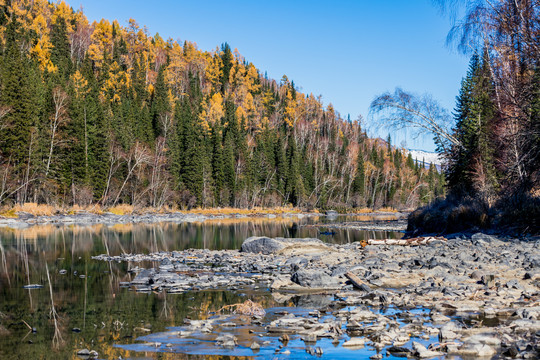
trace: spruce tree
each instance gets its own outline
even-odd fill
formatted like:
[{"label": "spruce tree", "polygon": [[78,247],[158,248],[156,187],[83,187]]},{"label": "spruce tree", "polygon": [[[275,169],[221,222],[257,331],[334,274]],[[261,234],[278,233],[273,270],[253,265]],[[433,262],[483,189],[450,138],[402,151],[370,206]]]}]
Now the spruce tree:
[{"label": "spruce tree", "polygon": [[[456,121],[455,136],[460,142],[462,146],[454,146],[450,159],[447,175],[448,185],[451,191],[459,194],[476,192],[482,187],[482,191],[492,192],[497,186],[497,177],[493,161],[493,147],[490,141],[492,124],[495,114],[494,105],[491,100],[492,85],[489,68],[487,55],[485,52],[483,59],[475,54],[471,59],[467,75],[463,81],[456,107],[455,114]],[[484,178],[478,182],[479,177]]]},{"label": "spruce tree", "polygon": [[58,17],[53,25],[51,29],[51,42],[53,46],[51,50],[51,62],[57,67],[56,74],[57,82],[60,84],[64,84],[68,81],[73,69],[73,65],[71,58],[70,46],[65,19],[62,17]]},{"label": "spruce tree", "polygon": [[188,99],[184,98],[180,104],[177,104],[177,111],[175,116],[178,122],[178,129],[179,160],[179,171],[178,178],[180,185],[191,193],[196,199],[196,205],[202,204],[204,150],[200,127],[197,122],[192,110]]},{"label": "spruce tree", "polygon": [[359,150],[357,158],[357,167],[355,177],[353,183],[353,193],[363,196],[364,195],[365,181],[365,167],[364,162],[363,155],[362,151]]},{"label": "spruce tree", "polygon": [[220,204],[220,195],[224,185],[225,180],[224,165],[223,153],[222,138],[221,130],[219,124],[216,124],[212,130],[212,175],[214,184],[215,198]]},{"label": "spruce tree", "polygon": [[230,47],[228,43],[224,43],[221,47],[221,56],[222,64],[221,73],[221,77],[220,81],[222,85],[222,92],[224,93],[227,88],[229,81],[230,72],[232,68],[233,64],[233,55]]},{"label": "spruce tree", "polygon": [[166,66],[162,65],[159,70],[158,74],[154,88],[154,92],[152,100],[152,125],[154,132],[155,137],[162,135],[163,131],[162,126],[160,123],[160,117],[171,111],[170,105],[168,97],[168,87],[165,80],[165,72]]},{"label": "spruce tree", "polygon": [[40,102],[39,98],[41,82],[35,62],[21,52],[17,35],[17,29],[19,25],[15,20],[8,24],[6,32],[6,47],[2,61],[2,81],[1,104],[11,109],[3,120],[8,126],[2,131],[0,142],[4,153],[13,163],[17,172],[22,171],[28,159],[29,147],[31,140],[31,134],[38,121]]}]

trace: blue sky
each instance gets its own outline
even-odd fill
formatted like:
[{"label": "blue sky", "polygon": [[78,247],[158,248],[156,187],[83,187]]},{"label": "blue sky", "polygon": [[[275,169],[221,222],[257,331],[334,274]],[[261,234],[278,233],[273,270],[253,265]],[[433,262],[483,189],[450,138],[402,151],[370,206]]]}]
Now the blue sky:
[{"label": "blue sky", "polygon": [[[141,25],[146,25],[151,34],[159,33],[163,37],[196,42],[201,50],[211,50],[225,41],[269,76],[279,80],[284,73],[304,92],[322,96],[324,104],[332,103],[343,116],[349,115],[355,120],[360,114],[367,120],[369,105],[375,96],[398,86],[417,93],[429,93],[450,111],[454,107],[461,80],[466,72],[468,59],[445,46],[445,40],[451,24],[429,0],[354,0],[326,1],[310,0],[241,1],[108,0],[67,0],[74,9],[82,5],[86,15],[91,21],[103,18],[119,20],[120,24],[126,25],[129,18],[134,18]],[[406,147],[430,150],[434,148],[430,139],[408,139]],[[371,135],[386,137],[388,130],[370,129]],[[392,134],[398,145],[405,139],[404,134]]]}]

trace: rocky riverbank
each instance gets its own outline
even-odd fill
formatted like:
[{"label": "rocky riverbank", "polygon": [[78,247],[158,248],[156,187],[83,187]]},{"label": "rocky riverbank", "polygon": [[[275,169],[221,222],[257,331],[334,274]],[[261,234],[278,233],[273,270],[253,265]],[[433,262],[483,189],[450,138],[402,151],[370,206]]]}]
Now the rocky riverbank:
[{"label": "rocky riverbank", "polygon": [[[286,299],[300,294],[324,294],[330,301],[310,304],[313,311],[300,316],[284,312],[279,317],[255,319],[259,328],[251,331],[270,336],[280,337],[280,343],[254,344],[258,351],[265,346],[273,347],[276,353],[287,353],[287,338],[303,339],[307,351],[317,355],[317,341],[328,338],[344,347],[368,347],[376,351],[374,358],[384,349],[391,354],[412,355],[423,358],[451,355],[478,357],[538,358],[540,354],[540,253],[538,249],[540,238],[517,239],[499,238],[478,233],[466,239],[419,238],[411,242],[392,241],[385,243],[380,241],[339,245],[326,244],[317,239],[250,238],[245,241],[241,250],[212,251],[208,250],[194,250],[113,256],[101,255],[93,258],[99,260],[138,263],[132,270],[133,279],[121,285],[143,292],[157,291],[184,292],[202,289],[269,289],[276,298]],[[212,319],[186,324],[186,332],[177,336],[195,341],[202,327],[212,333],[220,320]],[[239,346],[232,329],[227,339],[213,339],[217,346]],[[395,313],[384,314],[374,309],[395,308]],[[221,336],[227,336],[226,326],[220,325]],[[250,354],[256,354],[255,349],[249,348]],[[426,309],[419,313],[412,309]],[[229,321],[231,328],[238,325]]]}]

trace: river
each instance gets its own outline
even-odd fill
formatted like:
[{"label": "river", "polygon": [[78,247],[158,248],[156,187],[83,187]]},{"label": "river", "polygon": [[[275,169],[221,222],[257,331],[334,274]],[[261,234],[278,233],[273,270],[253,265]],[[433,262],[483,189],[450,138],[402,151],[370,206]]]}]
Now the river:
[{"label": "river", "polygon": [[[231,291],[190,291],[178,294],[156,293],[137,293],[119,285],[133,276],[129,271],[135,265],[130,263],[117,263],[92,260],[92,256],[102,254],[145,253],[190,249],[238,249],[244,240],[250,236],[289,237],[316,237],[328,242],[341,244],[370,239],[397,238],[402,236],[401,232],[351,230],[320,227],[313,224],[373,220],[368,215],[335,218],[291,216],[279,218],[237,218],[211,219],[201,222],[79,226],[37,225],[18,229],[0,228],[0,359],[77,358],[77,350],[93,349],[104,359],[133,358],[179,359],[188,358],[255,355],[250,349],[231,351],[217,351],[208,346],[177,346],[174,355],[148,345],[149,341],[167,338],[167,332],[182,325],[185,319],[207,319],[225,305],[243,302],[247,297],[265,306],[268,317],[284,308],[291,312],[301,313],[309,310],[309,302],[299,296],[286,299],[274,298],[267,289],[254,288]],[[355,357],[368,357],[375,352],[366,350],[356,352],[337,347],[325,340],[320,345],[326,351],[324,356]],[[299,341],[291,344],[292,352],[288,358],[301,358],[307,355]],[[268,353],[262,350],[256,356],[267,357]],[[51,313],[53,303],[57,315]],[[27,285],[39,285],[28,290]],[[247,332],[250,327],[237,330]]]}]

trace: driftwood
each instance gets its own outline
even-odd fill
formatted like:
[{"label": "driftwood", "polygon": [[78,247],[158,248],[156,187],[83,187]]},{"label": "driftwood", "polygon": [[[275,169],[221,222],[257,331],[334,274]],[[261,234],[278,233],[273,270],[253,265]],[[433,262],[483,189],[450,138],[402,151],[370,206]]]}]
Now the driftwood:
[{"label": "driftwood", "polygon": [[349,271],[344,274],[351,282],[355,287],[361,290],[366,291],[370,291],[370,287],[366,284],[357,276],[351,272]]},{"label": "driftwood", "polygon": [[401,239],[387,239],[379,240],[371,239],[367,241],[368,245],[393,245],[410,246],[425,245],[429,244],[434,241],[446,241],[445,237],[415,237],[417,238]]}]

